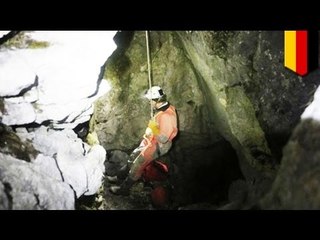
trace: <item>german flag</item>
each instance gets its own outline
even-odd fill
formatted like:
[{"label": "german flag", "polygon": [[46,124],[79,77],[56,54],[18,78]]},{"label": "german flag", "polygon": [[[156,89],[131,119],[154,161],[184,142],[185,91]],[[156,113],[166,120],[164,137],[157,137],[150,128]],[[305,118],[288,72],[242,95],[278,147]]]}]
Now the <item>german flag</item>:
[{"label": "german flag", "polygon": [[315,31],[298,30],[300,31],[285,31],[285,44],[284,42],[285,48],[285,67],[286,67],[300,75],[303,76],[314,70],[318,67],[318,33]]}]

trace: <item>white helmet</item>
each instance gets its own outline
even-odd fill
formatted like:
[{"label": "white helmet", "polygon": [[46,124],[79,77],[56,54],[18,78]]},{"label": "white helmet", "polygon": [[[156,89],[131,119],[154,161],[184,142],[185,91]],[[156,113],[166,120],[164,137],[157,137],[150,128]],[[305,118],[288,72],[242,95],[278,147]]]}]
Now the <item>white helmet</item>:
[{"label": "white helmet", "polygon": [[165,94],[162,89],[158,86],[154,86],[150,88],[147,92],[145,96],[147,98],[150,100],[154,99],[158,99],[164,96]]}]

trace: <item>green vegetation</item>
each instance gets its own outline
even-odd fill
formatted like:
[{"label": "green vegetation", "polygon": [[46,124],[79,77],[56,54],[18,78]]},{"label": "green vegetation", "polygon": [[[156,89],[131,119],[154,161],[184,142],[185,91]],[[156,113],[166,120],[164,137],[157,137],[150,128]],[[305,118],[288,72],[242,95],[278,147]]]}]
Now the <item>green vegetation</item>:
[{"label": "green vegetation", "polygon": [[43,41],[36,41],[33,40],[29,41],[29,44],[27,48],[34,49],[45,48],[49,47],[50,43],[49,45],[49,42]]},{"label": "green vegetation", "polygon": [[0,124],[0,152],[5,154],[9,154],[21,160],[23,160],[29,162],[37,157],[38,153],[38,151],[33,147],[32,143],[28,140],[27,139],[24,143],[19,137],[19,136],[14,133],[10,128],[5,126],[5,125]]},{"label": "green vegetation", "polygon": [[49,47],[50,43],[45,41],[38,41],[31,39],[31,37],[24,32],[21,32],[15,36],[4,43],[1,47],[5,48],[9,48],[28,49],[36,49],[45,48]]},{"label": "green vegetation", "polygon": [[93,146],[97,144],[100,144],[98,138],[97,134],[94,130],[93,132],[88,134],[86,139],[87,143],[91,146]]},{"label": "green vegetation", "polygon": [[5,109],[4,105],[3,100],[4,99],[0,98],[0,112],[4,113]]}]

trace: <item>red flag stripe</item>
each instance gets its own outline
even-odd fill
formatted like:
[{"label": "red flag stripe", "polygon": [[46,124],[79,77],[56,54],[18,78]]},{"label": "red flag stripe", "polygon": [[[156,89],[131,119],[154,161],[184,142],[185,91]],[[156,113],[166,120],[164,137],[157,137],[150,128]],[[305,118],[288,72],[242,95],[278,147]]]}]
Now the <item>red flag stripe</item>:
[{"label": "red flag stripe", "polygon": [[308,38],[307,31],[296,31],[296,71],[299,75],[303,75],[307,74],[308,70],[307,68],[308,64]]}]

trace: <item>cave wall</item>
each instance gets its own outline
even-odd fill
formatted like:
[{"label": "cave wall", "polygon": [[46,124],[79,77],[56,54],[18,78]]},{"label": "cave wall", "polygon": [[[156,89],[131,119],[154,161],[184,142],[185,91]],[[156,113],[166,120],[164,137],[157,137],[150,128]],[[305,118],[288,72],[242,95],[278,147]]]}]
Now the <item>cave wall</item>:
[{"label": "cave wall", "polygon": [[294,127],[298,124],[301,114],[312,97],[313,93],[319,84],[319,73],[315,72],[302,78],[285,68],[283,62],[283,53],[284,33],[280,31],[249,31],[231,32],[227,31],[211,32],[178,32],[183,45],[197,72],[201,75],[207,90],[205,95],[209,102],[209,109],[221,135],[230,142],[238,154],[240,166],[249,186],[249,199],[253,200],[258,198],[268,191],[277,171],[282,155],[282,148],[286,143]]},{"label": "cave wall", "polygon": [[297,210],[318,210],[320,207],[320,196],[319,185],[320,169],[319,165],[320,153],[319,149],[320,139],[319,140],[320,126],[319,121],[311,119],[304,119],[297,125],[284,149],[282,163],[271,189],[259,203],[260,207],[264,209]]},{"label": "cave wall", "polygon": [[[160,85],[168,95],[168,99],[178,110],[180,132],[169,155],[180,171],[180,188],[182,197],[192,190],[185,188],[193,184],[190,176],[197,176],[197,166],[220,166],[211,172],[212,176],[228,176],[224,180],[230,182],[243,176],[248,184],[249,198],[253,201],[267,192],[276,174],[282,154],[282,150],[292,130],[299,120],[300,115],[318,85],[318,76],[311,74],[304,78],[299,77],[283,67],[283,31],[158,31],[150,31],[150,40],[153,85]],[[105,77],[112,85],[112,90],[96,102],[94,115],[90,121],[91,131],[96,131],[102,145],[109,151],[116,149],[130,151],[138,145],[150,116],[149,102],[144,100],[142,96],[148,87],[148,74],[145,32],[119,32],[115,37],[118,48],[107,61]],[[219,155],[213,149],[220,143],[225,154]],[[228,164],[228,173],[221,171],[223,164],[219,165],[220,162]],[[237,161],[232,153],[228,155],[230,148],[235,150]],[[220,192],[226,192],[227,187]],[[241,171],[235,170],[240,167]]]}]

